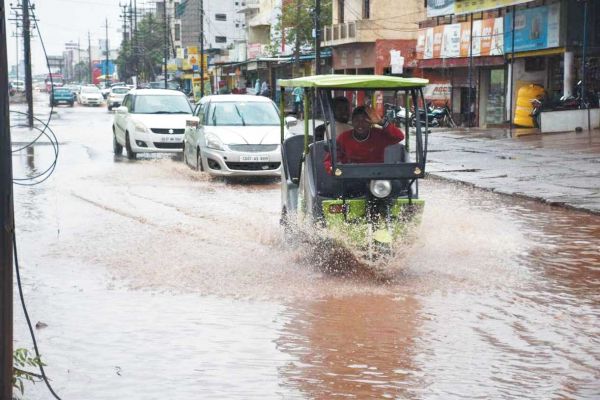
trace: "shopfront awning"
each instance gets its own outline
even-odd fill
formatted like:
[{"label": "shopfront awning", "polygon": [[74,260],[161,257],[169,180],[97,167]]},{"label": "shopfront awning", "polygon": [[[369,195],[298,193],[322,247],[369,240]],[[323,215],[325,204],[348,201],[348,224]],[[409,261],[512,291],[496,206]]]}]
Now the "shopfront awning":
[{"label": "shopfront awning", "polygon": [[[540,56],[557,55],[563,54],[565,52],[565,48],[561,47],[562,48],[555,48],[538,50],[523,52],[519,52],[515,53],[515,58],[534,57]],[[506,55],[508,59],[512,58],[512,52]]]}]

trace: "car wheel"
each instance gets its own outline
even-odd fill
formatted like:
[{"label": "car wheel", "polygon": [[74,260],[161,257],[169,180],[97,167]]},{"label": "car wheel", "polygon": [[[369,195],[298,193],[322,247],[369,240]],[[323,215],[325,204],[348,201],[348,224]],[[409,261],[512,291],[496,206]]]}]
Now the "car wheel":
[{"label": "car wheel", "polygon": [[132,160],[135,159],[136,159],[137,154],[134,152],[133,151],[130,144],[130,140],[128,132],[126,133],[125,144],[128,159]]},{"label": "car wheel", "polygon": [[113,127],[113,151],[115,155],[122,155],[123,147],[122,145],[118,143],[114,129]]},{"label": "car wheel", "polygon": [[112,111],[112,107],[110,105],[106,107],[108,108],[108,111]]},{"label": "car wheel", "polygon": [[71,102],[69,103],[70,107],[74,107],[74,102]]},{"label": "car wheel", "polygon": [[202,157],[201,152],[199,147],[197,151],[196,170],[204,172],[204,168],[202,162]]}]

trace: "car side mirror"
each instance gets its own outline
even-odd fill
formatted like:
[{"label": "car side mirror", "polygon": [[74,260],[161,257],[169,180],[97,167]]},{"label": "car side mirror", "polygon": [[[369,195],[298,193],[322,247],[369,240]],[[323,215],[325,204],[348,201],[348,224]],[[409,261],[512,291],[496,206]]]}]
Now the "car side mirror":
[{"label": "car side mirror", "polygon": [[124,114],[128,113],[128,108],[125,106],[121,106],[116,109],[116,112],[120,114]]},{"label": "car side mirror", "polygon": [[195,116],[193,116],[186,119],[186,128],[190,128],[194,129],[198,127],[199,123],[199,118]]},{"label": "car side mirror", "polygon": [[287,126],[289,127],[297,125],[298,121],[297,118],[291,116],[287,116],[286,118],[285,116],[285,121]]}]

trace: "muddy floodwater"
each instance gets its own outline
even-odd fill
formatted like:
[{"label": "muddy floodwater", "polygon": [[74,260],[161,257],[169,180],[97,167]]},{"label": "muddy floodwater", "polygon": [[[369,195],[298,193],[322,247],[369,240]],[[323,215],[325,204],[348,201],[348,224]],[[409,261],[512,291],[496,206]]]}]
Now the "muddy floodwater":
[{"label": "muddy floodwater", "polygon": [[[278,180],[222,181],[190,169],[176,157],[148,155],[133,161],[112,155],[111,129],[112,115],[103,108],[61,108],[53,126],[61,144],[59,164],[54,175],[40,186],[15,188],[16,225],[23,286],[31,318],[48,326],[35,330],[49,377],[56,392],[64,399],[328,399],[332,398],[449,399],[600,399],[600,217],[503,196],[433,179],[423,181],[420,189],[427,206],[413,241],[385,267],[386,280],[331,275],[311,261],[311,249],[284,243],[279,225],[279,187]],[[44,170],[52,159],[51,147],[39,144],[32,152],[21,151],[13,156],[15,178]],[[15,347],[32,348],[21,309],[15,294]],[[51,399],[43,383],[25,387],[27,399]]]}]

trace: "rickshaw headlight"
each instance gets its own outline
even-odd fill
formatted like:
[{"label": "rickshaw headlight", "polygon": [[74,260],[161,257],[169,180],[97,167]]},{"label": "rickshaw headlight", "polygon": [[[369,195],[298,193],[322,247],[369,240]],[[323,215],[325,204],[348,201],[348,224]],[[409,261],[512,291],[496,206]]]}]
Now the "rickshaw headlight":
[{"label": "rickshaw headlight", "polygon": [[372,180],[369,185],[371,193],[376,197],[380,198],[384,198],[388,196],[391,192],[392,188],[391,182],[388,180]]}]

